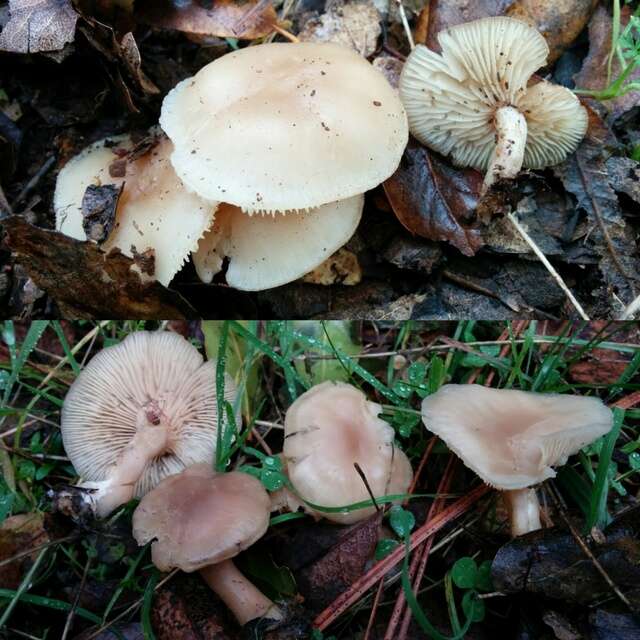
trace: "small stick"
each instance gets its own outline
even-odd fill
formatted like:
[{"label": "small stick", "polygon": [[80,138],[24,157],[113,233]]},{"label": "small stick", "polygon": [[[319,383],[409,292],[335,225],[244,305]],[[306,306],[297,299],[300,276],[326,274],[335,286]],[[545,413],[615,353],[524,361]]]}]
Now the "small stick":
[{"label": "small stick", "polygon": [[545,267],[568,298],[583,320],[589,321],[590,319],[578,301],[571,292],[560,276],[543,253],[528,234],[517,219],[512,213],[508,213],[507,216],[509,220],[521,236],[540,260]]},{"label": "small stick", "polygon": [[294,43],[299,43],[300,41],[298,37],[276,24],[273,24],[272,27],[275,31],[290,41]]},{"label": "small stick", "polygon": [[633,319],[636,313],[640,312],[640,296],[638,296],[625,308],[618,318],[618,320],[626,320]]},{"label": "small stick", "polygon": [[396,0],[398,7],[399,12],[403,27],[409,43],[411,51],[415,48],[415,44],[411,30],[409,26],[403,3],[403,0]]}]

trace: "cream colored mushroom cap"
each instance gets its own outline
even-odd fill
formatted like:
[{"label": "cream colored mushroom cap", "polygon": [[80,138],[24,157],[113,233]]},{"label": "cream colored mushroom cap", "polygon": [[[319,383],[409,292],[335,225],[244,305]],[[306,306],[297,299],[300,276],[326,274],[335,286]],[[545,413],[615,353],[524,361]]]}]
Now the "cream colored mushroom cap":
[{"label": "cream colored mushroom cap", "polygon": [[[394,446],[394,429],[377,415],[382,412],[381,405],[368,401],[363,393],[351,385],[337,382],[325,382],[312,388],[300,396],[291,406],[285,415],[285,439],[283,448],[288,476],[298,493],[307,501],[323,507],[339,507],[371,499],[353,463],[358,463],[365,475],[375,497],[405,493],[411,480],[411,467],[404,453]],[[369,516],[374,512],[373,506],[345,513],[329,513],[318,511],[318,515],[338,523],[353,523]]]},{"label": "cream colored mushroom cap", "polygon": [[234,472],[215,474],[210,465],[201,464],[190,467],[183,472],[165,479],[142,499],[133,516],[133,535],[140,546],[155,539],[151,546],[153,563],[163,572],[176,567],[186,572],[191,572],[236,556],[264,535],[269,525],[271,503],[268,495],[259,480],[243,472]]},{"label": "cream colored mushroom cap", "polygon": [[366,60],[347,47],[326,43],[273,43],[249,47],[225,55],[204,67],[195,76],[180,83],[167,95],[163,103],[160,124],[176,147],[171,159],[178,175],[195,192],[207,199],[227,202],[248,211],[303,210],[354,196],[374,187],[392,174],[397,167],[408,138],[406,115],[398,97],[383,75]]},{"label": "cream colored mushroom cap", "polygon": [[147,154],[127,164],[125,177],[114,178],[109,175],[109,166],[118,157],[114,152],[114,148],[130,150],[133,144],[129,136],[125,135],[106,139],[92,144],[68,162],[59,173],[54,198],[57,230],[79,240],[87,240],[83,227],[82,202],[86,188],[91,185],[125,184],[118,206],[114,228],[101,247],[107,252],[116,246],[126,255],[132,257],[132,246],[140,253],[151,247],[155,250],[155,278],[166,286],[180,269],[192,250],[196,250],[198,241],[213,222],[216,203],[209,203],[187,190],[175,174],[169,160],[172,149],[172,143],[163,136],[157,146]]},{"label": "cream colored mushroom cap", "polygon": [[[136,423],[148,404],[155,400],[170,427],[168,451],[149,462],[135,487],[135,496],[142,496],[167,476],[178,473],[188,465],[200,462],[213,463],[218,419],[216,392],[216,361],[204,361],[197,349],[181,336],[168,332],[150,332],[140,331],[131,334],[118,344],[104,349],[94,356],[74,382],[66,396],[62,410],[61,429],[65,450],[79,475],[90,482],[107,480],[113,467],[136,433]],[[233,380],[225,373],[225,398],[233,403],[237,392]]]},{"label": "cream colored mushroom cap", "polygon": [[419,44],[409,56],[401,74],[400,92],[408,117],[411,132],[418,140],[442,154],[450,156],[455,164],[486,170],[495,145],[494,111],[501,106],[513,106],[523,113],[527,121],[528,130],[523,166],[534,170],[559,163],[577,148],[586,131],[588,122],[587,113],[576,96],[566,88],[543,81],[528,86],[534,72],[546,64],[549,49],[544,37],[534,28],[521,21],[506,17],[490,17],[458,25],[440,32],[438,39],[443,51],[440,55]]},{"label": "cream colored mushroom cap", "polygon": [[546,394],[490,388],[479,385],[462,385],[450,384],[444,386],[436,393],[424,399],[422,406],[423,421],[427,429],[440,437],[462,460],[488,484],[502,490],[522,489],[556,476],[553,467],[563,465],[569,456],[611,430],[613,418],[611,412],[598,398],[556,394]]},{"label": "cream colored mushroom cap", "polygon": [[253,291],[272,288],[298,279],[315,268],[347,242],[355,231],[360,220],[364,203],[364,195],[360,195],[304,212],[286,214],[282,213],[249,216],[233,205],[222,204],[218,210],[213,228],[200,240],[197,252],[193,254],[194,265],[199,276],[204,282],[211,282],[214,275],[220,271],[225,257],[229,259],[226,275],[227,284],[237,289]]}]

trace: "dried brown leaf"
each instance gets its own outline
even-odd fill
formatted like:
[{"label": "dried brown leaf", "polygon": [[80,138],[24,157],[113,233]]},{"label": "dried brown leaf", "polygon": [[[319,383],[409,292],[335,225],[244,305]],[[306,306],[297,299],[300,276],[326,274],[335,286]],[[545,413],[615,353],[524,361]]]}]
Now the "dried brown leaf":
[{"label": "dried brown leaf", "polygon": [[57,301],[64,316],[68,318],[101,318],[180,319],[197,316],[195,312],[179,294],[163,286],[142,273],[144,266],[116,251],[105,254],[95,243],[78,241],[63,234],[33,226],[17,215],[2,221],[6,234],[6,243],[16,256],[16,261],[24,266],[35,283]]},{"label": "dried brown leaf", "polygon": [[303,282],[328,286],[335,284],[339,284],[352,286],[358,284],[362,279],[362,271],[357,256],[352,252],[343,247],[331,256],[315,269],[302,278]]},{"label": "dried brown leaf", "polygon": [[[589,52],[579,73],[574,76],[576,86],[581,89],[601,90],[607,87],[607,71],[608,57],[611,45],[612,20],[606,7],[601,5],[596,10],[589,24]],[[602,104],[609,112],[614,120],[638,104],[638,92],[631,92],[615,99],[603,101]],[[632,9],[628,6],[623,6],[621,16],[622,25],[627,25]],[[614,58],[612,69],[612,78],[615,79],[622,72],[618,60]],[[640,81],[640,68],[637,68],[628,78],[629,82]]]},{"label": "dried brown leaf", "polygon": [[136,4],[135,16],[138,20],[155,28],[171,29],[195,35],[225,37],[251,40],[263,37],[273,32],[273,26],[277,21],[276,12],[269,0],[247,0],[241,3],[234,0],[216,0],[211,8],[207,9],[194,0],[178,5],[170,0],[145,0]]},{"label": "dried brown leaf", "polygon": [[610,185],[606,167],[608,149],[618,144],[613,135],[601,119],[592,109],[588,108],[589,124],[586,136],[578,150],[563,163],[553,168],[554,173],[561,179],[565,187],[576,199],[578,207],[586,212],[590,228],[585,242],[593,246],[600,258],[599,266],[606,286],[605,296],[599,303],[606,305],[592,314],[607,318],[621,302],[626,307],[636,296],[636,287],[640,284],[638,250],[632,229],[626,224],[615,192]]},{"label": "dried brown leaf", "polygon": [[10,0],[9,4],[10,14],[10,19],[0,35],[0,49],[17,53],[30,53],[56,51],[61,50],[68,43],[74,40],[75,28],[78,16],[73,8],[70,0]]},{"label": "dried brown leaf", "polygon": [[344,45],[353,49],[363,56],[368,58],[375,52],[378,39],[381,33],[380,16],[372,1],[368,0],[356,2],[333,2],[329,4],[326,13],[308,20],[298,35],[300,41],[323,42],[332,42]]},{"label": "dried brown leaf", "polygon": [[131,76],[146,94],[154,95],[160,92],[158,88],[144,73],[141,67],[142,61],[140,53],[132,32],[127,32],[120,41],[120,50],[121,56]]},{"label": "dried brown leaf", "polygon": [[479,172],[469,169],[453,168],[439,156],[411,140],[398,169],[383,185],[394,212],[402,224],[411,232],[431,240],[449,242],[464,254],[470,256],[474,255],[483,244],[479,229],[471,223],[478,200],[483,178]]}]

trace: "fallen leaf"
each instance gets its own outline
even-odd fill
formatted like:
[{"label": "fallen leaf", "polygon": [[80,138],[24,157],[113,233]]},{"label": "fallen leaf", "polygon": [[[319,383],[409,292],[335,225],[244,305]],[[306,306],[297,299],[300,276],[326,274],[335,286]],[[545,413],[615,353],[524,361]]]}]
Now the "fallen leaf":
[{"label": "fallen leaf", "polygon": [[28,514],[22,514],[9,517],[0,525],[0,561],[6,560],[27,550],[36,549],[33,553],[18,559],[2,567],[0,571],[0,587],[8,589],[15,589],[20,585],[21,581],[28,569],[38,556],[38,547],[50,541],[50,537],[44,528],[44,519],[42,514],[35,512]]},{"label": "fallen leaf", "polygon": [[305,603],[311,612],[316,613],[320,611],[360,577],[364,574],[367,562],[372,559],[379,536],[382,517],[382,513],[377,513],[369,518],[351,527],[345,529],[341,538],[325,555],[300,571],[297,577],[298,584],[301,594],[305,596]]},{"label": "fallen leaf", "polygon": [[209,9],[202,6],[195,0],[188,0],[179,3],[168,0],[146,0],[136,2],[135,16],[138,20],[153,27],[165,29],[172,29],[188,34],[252,40],[263,37],[273,32],[273,27],[277,22],[276,12],[269,0],[247,0],[241,3],[234,0],[216,0]]},{"label": "fallen leaf", "polygon": [[627,306],[636,296],[636,287],[640,281],[638,251],[633,230],[626,224],[616,194],[609,183],[606,169],[607,149],[617,146],[616,139],[596,113],[588,107],[589,124],[586,136],[579,148],[563,163],[553,168],[553,172],[561,179],[566,190],[575,197],[577,207],[586,211],[589,227],[585,244],[593,246],[600,259],[599,264],[606,290],[598,298],[597,304],[603,306],[591,314],[598,317],[610,317],[620,311],[620,305]]},{"label": "fallen leaf", "polygon": [[193,308],[176,292],[166,288],[142,273],[140,265],[135,261],[114,250],[106,255],[95,243],[78,241],[63,234],[33,226],[17,215],[2,221],[6,234],[6,243],[16,256],[16,260],[24,266],[38,287],[46,291],[59,305],[63,315],[68,318],[137,318],[144,319],[161,318],[180,319],[197,315]]},{"label": "fallen leaf", "polygon": [[140,53],[132,32],[127,32],[120,41],[120,50],[121,56],[132,78],[136,81],[138,85],[146,94],[153,95],[160,93],[160,90],[155,85],[144,73],[141,67],[142,61]]},{"label": "fallen leaf", "polygon": [[31,53],[62,50],[65,44],[73,41],[75,33],[75,27],[79,16],[73,8],[70,0],[9,0],[10,19],[0,35],[0,49],[17,53]]},{"label": "fallen leaf", "polygon": [[356,255],[343,247],[331,256],[311,272],[302,277],[302,281],[307,283],[323,285],[327,286],[335,284],[339,284],[351,286],[358,284],[362,279],[362,271]]},{"label": "fallen leaf", "polygon": [[640,205],[640,163],[630,158],[624,157],[611,157],[606,163],[606,167],[611,185],[616,192],[625,194],[636,203]]},{"label": "fallen leaf", "polygon": [[82,224],[87,238],[96,242],[104,242],[109,235],[114,225],[117,206],[124,184],[118,185],[109,184],[105,185],[89,185],[84,194],[81,207],[83,217]]},{"label": "fallen leaf", "polygon": [[483,178],[479,172],[471,169],[460,169],[452,167],[439,156],[411,140],[397,170],[384,184],[384,189],[396,216],[405,227],[413,233],[434,241],[448,241],[465,255],[473,256],[483,244],[479,229],[472,224],[471,218],[478,201]]},{"label": "fallen leaf", "polygon": [[436,265],[441,261],[443,253],[439,244],[426,242],[416,238],[399,236],[394,238],[386,249],[383,255],[384,259],[401,269],[405,269],[423,272],[426,274],[431,273]]},{"label": "fallen leaf", "polygon": [[588,23],[598,3],[598,0],[516,0],[506,11],[506,15],[526,22],[534,27],[545,37],[550,49],[548,63],[554,63],[560,56],[574,41]]},{"label": "fallen leaf", "polygon": [[[595,11],[589,24],[589,53],[585,59],[581,70],[574,77],[575,84],[579,89],[601,90],[607,87],[607,70],[608,58],[611,46],[612,19],[607,8],[601,4]],[[606,100],[601,103],[614,120],[634,107],[638,105],[638,92],[630,92],[612,100]],[[631,13],[631,6],[625,5],[621,11],[621,20],[623,27],[628,23]],[[621,72],[620,62],[614,57],[612,68],[612,79],[617,78]],[[627,82],[640,81],[640,66],[627,77]]]},{"label": "fallen leaf", "polygon": [[343,2],[339,0],[328,4],[326,12],[318,17],[312,17],[305,24],[297,36],[301,41],[322,42],[330,42],[342,44],[353,49],[364,57],[369,57],[375,52],[378,38],[381,34],[380,15],[373,3],[369,0],[358,2]]},{"label": "fallen leaf", "polygon": [[437,52],[441,51],[437,39],[437,34],[444,29],[466,22],[486,17],[503,15],[507,8],[512,4],[513,0],[432,0],[425,4],[423,11],[428,11],[428,28],[425,41],[421,38],[418,42],[425,44],[431,49]]}]

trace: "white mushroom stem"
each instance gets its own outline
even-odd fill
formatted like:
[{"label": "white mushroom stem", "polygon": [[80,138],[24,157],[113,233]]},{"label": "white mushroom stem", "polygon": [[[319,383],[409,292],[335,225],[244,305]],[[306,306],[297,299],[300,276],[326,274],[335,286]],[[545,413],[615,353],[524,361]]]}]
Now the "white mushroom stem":
[{"label": "white mushroom stem", "polygon": [[502,492],[509,511],[511,526],[511,532],[514,537],[522,535],[542,528],[540,517],[540,505],[535,490],[530,488]]},{"label": "white mushroom stem", "polygon": [[237,568],[230,558],[218,564],[211,565],[200,570],[200,574],[210,587],[230,609],[242,627],[255,618],[266,618],[274,620],[282,620],[284,616],[281,610],[268,598],[257,589]]},{"label": "white mushroom stem", "polygon": [[527,123],[523,114],[516,108],[509,106],[505,106],[497,109],[494,115],[494,124],[497,138],[496,143],[483,184],[483,194],[487,191],[493,183],[501,179],[512,179],[518,174],[522,166],[527,136]]},{"label": "white mushroom stem", "polygon": [[138,422],[136,434],[124,450],[117,464],[112,467],[112,472],[107,480],[100,482],[83,482],[82,487],[96,490],[89,496],[97,516],[102,517],[106,516],[119,506],[127,502],[133,498],[135,485],[142,474],[147,464],[155,457],[163,453],[167,448],[169,433],[167,426],[161,421],[161,412],[156,404],[152,402],[143,410],[138,418]]}]

